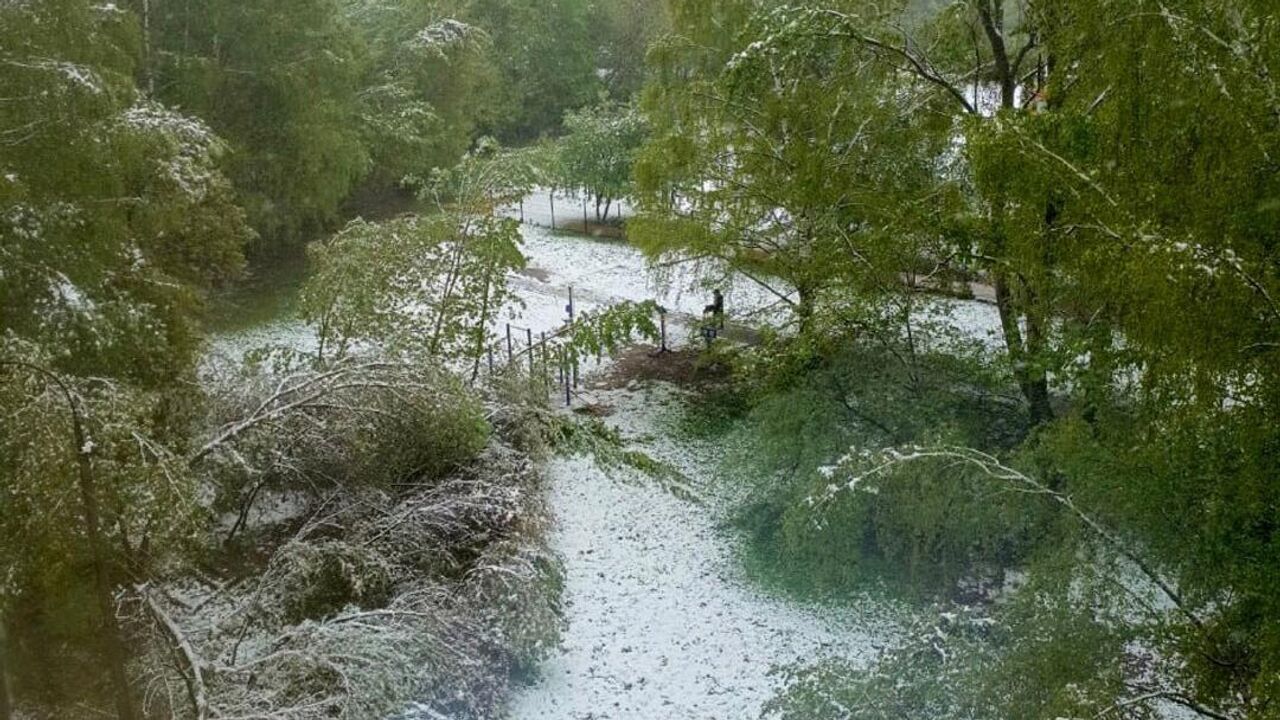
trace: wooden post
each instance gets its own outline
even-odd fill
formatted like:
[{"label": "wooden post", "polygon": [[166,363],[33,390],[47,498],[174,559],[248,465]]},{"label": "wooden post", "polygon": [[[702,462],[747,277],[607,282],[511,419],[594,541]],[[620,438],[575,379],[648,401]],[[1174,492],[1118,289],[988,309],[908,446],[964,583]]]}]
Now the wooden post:
[{"label": "wooden post", "polygon": [[544,330],[541,334],[542,373],[542,376],[545,384],[549,390],[550,382],[550,378],[548,358],[548,352],[546,332]]},{"label": "wooden post", "polygon": [[569,324],[572,325],[575,320],[575,313],[574,290],[573,286],[571,285],[568,290],[569,294],[569,302],[567,307],[569,318]]},{"label": "wooden post", "polygon": [[583,200],[583,233],[588,234],[589,230],[589,226],[587,202],[586,195],[584,191]]},{"label": "wooden post", "polygon": [[512,364],[514,359],[512,335],[512,331],[510,323],[506,323],[506,336],[508,355],[508,365]]},{"label": "wooden post", "polygon": [[529,366],[530,378],[532,379],[536,372],[533,339],[533,333],[531,328],[526,328],[529,359]]},{"label": "wooden post", "polygon": [[520,220],[521,224],[525,224],[524,200],[522,196],[519,204]]},{"label": "wooden post", "polygon": [[565,403],[566,407],[571,407],[572,401],[571,386],[569,380],[569,367],[568,352],[566,349],[565,354],[565,380],[564,384],[565,392]]},{"label": "wooden post", "polygon": [[668,351],[667,342],[667,331],[666,314],[665,309],[659,309],[660,319],[660,324],[661,338],[660,351],[664,353]]},{"label": "wooden post", "polygon": [[551,221],[551,229],[556,231],[555,205],[554,189],[553,187],[549,192]]}]

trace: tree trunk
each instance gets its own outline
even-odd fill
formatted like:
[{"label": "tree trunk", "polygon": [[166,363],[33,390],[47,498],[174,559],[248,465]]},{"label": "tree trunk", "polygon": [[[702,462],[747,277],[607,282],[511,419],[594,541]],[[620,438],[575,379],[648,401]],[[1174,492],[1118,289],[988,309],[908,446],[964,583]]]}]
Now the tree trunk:
[{"label": "tree trunk", "polygon": [[7,620],[0,618],[0,720],[12,720],[13,716],[9,682],[8,664],[7,660],[9,650],[7,628]]},{"label": "tree trunk", "polygon": [[[1021,319],[1006,275],[1003,271],[996,271],[994,280],[998,312],[1015,378],[1029,406],[1032,426],[1038,426],[1053,419],[1045,372],[1031,365],[1034,359],[1028,351],[1029,341],[1025,340],[1020,323]],[[1038,346],[1040,329],[1038,322],[1028,322],[1028,336],[1034,335]]]},{"label": "tree trunk", "polygon": [[118,720],[138,720],[126,669],[126,654],[121,630],[115,612],[115,604],[112,596],[104,541],[101,534],[100,515],[91,456],[93,448],[85,431],[83,415],[79,397],[60,376],[42,366],[21,361],[7,361],[0,359],[0,365],[19,367],[35,373],[56,386],[66,401],[71,414],[74,446],[73,451],[77,459],[78,482],[81,499],[85,533],[89,546],[93,568],[95,597],[102,624],[101,644],[114,692]]},{"label": "tree trunk", "polygon": [[138,716],[135,710],[126,668],[126,655],[121,630],[116,616],[100,524],[99,510],[91,459],[92,446],[88,444],[79,411],[73,404],[73,427],[76,444],[79,480],[86,534],[91,547],[96,599],[103,626],[102,640],[110,677],[116,693],[116,709],[119,720],[136,720]]},{"label": "tree trunk", "polygon": [[1001,108],[1006,109],[1013,109],[1016,105],[1017,78],[1010,59],[1004,33],[1004,0],[978,0],[977,5],[978,16],[992,50],[992,55],[996,74],[1001,86]]}]

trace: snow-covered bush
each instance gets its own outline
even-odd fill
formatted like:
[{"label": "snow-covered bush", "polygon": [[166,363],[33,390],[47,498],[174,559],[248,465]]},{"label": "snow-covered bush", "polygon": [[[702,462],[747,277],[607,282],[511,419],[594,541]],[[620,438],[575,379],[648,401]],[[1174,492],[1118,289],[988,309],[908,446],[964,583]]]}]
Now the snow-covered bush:
[{"label": "snow-covered bush", "polygon": [[149,677],[148,701],[172,717],[365,718],[393,716],[413,705],[454,718],[491,718],[504,702],[512,679],[529,671],[554,644],[560,630],[559,561],[544,545],[545,512],[539,478],[529,457],[488,432],[476,399],[452,378],[426,369],[374,362],[276,374],[255,370],[244,383],[214,385],[225,390],[213,404],[223,420],[192,459],[223,492],[235,486],[246,504],[289,483],[301,496],[292,512],[280,517],[260,516],[253,526],[241,510],[233,530],[250,527],[239,545],[218,556],[230,567],[212,578],[190,574],[134,591],[127,605],[136,607],[131,626],[147,647],[137,675]]},{"label": "snow-covered bush", "polygon": [[385,489],[401,484],[433,481],[472,461],[485,444],[489,432],[480,402],[452,374],[430,367],[367,359],[346,361],[316,368],[287,361],[283,369],[257,364],[208,369],[205,380],[212,396],[209,429],[196,457],[214,489],[214,509],[238,513],[231,534],[242,528],[262,495],[295,492],[314,499],[339,487],[364,486]]}]

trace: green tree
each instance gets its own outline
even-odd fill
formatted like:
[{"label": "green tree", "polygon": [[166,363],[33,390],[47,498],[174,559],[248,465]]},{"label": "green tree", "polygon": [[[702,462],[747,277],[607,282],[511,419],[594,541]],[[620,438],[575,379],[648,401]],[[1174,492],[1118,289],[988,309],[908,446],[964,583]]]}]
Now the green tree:
[{"label": "green tree", "polygon": [[320,360],[329,352],[341,358],[358,341],[381,343],[394,350],[422,354],[444,362],[465,363],[476,375],[498,312],[515,297],[507,287],[508,273],[525,266],[518,221],[498,216],[497,210],[526,195],[533,183],[533,168],[485,141],[456,168],[447,172],[436,171],[423,185],[422,194],[436,203],[436,212],[425,216],[412,216],[377,224],[357,220],[331,240],[311,246],[313,272],[301,296],[304,318],[318,327]]},{"label": "green tree", "polygon": [[668,6],[665,0],[604,0],[596,4],[593,28],[598,29],[600,52],[598,63],[603,81],[610,96],[619,102],[629,102],[639,94],[647,78],[646,56],[652,44],[672,30]]},{"label": "green tree", "polygon": [[458,162],[471,143],[477,122],[489,113],[494,100],[491,88],[497,81],[497,71],[490,57],[491,38],[480,28],[457,19],[460,9],[441,3],[385,2],[381,0],[351,0],[345,10],[351,24],[361,35],[367,48],[366,73],[359,93],[363,133],[372,164],[370,182],[378,186],[398,185],[406,176],[432,167],[448,168]]},{"label": "green tree", "polygon": [[558,132],[567,110],[583,107],[594,99],[601,88],[596,73],[596,48],[590,3],[585,0],[550,0],[535,2],[527,0],[473,0],[464,19],[485,30],[492,39],[491,55],[501,74],[498,105],[481,129],[508,144],[515,144]]},{"label": "green tree", "polygon": [[[784,12],[762,11],[731,32],[723,30],[724,18],[742,15],[739,3],[675,4],[684,34],[668,38],[653,53],[657,66],[644,104],[654,128],[636,169],[642,213],[632,225],[632,238],[653,255],[670,254],[691,259],[712,258],[762,284],[793,309],[798,323],[816,333],[883,330],[876,304],[848,302],[852,297],[875,298],[892,306],[895,328],[910,318],[910,296],[903,291],[903,278],[937,271],[950,255],[943,234],[961,200],[954,188],[940,187],[939,156],[948,148],[948,124],[938,122],[932,99],[890,94],[894,76],[864,62],[860,52],[812,35]],[[815,313],[825,315],[824,322],[813,326]]]},{"label": "green tree", "polygon": [[641,116],[630,107],[610,104],[569,112],[565,119],[565,136],[560,139],[557,168],[563,175],[558,185],[568,188],[576,188],[594,200],[596,221],[607,221],[614,203],[632,195],[632,174],[635,155],[646,137],[646,127]]},{"label": "green tree", "polygon": [[230,151],[224,163],[241,203],[261,238],[255,250],[265,253],[302,244],[335,220],[340,203],[369,170],[369,157],[361,132],[361,82],[365,74],[366,50],[337,0],[217,0],[205,3],[151,2],[151,68],[157,98],[199,117],[226,140]]},{"label": "green tree", "polygon": [[71,1],[0,9],[0,33],[6,48],[0,93],[17,101],[0,104],[0,133],[5,151],[0,162],[0,296],[0,331],[29,339],[55,351],[57,368],[83,374],[112,375],[156,385],[182,376],[189,370],[198,349],[195,318],[200,290],[237,276],[242,264],[241,249],[250,236],[226,179],[217,170],[225,146],[203,123],[143,99],[133,86],[135,25],[128,13]]}]

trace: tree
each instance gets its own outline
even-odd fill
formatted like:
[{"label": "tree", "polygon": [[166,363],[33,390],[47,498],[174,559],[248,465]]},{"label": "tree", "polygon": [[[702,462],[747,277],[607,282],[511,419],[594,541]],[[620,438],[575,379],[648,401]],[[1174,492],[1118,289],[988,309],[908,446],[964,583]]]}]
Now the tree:
[{"label": "tree", "polygon": [[[903,277],[935,273],[950,256],[941,233],[960,200],[955,190],[940,186],[939,159],[948,146],[948,124],[937,122],[933,102],[893,92],[893,75],[865,62],[861,53],[800,30],[785,11],[762,11],[732,34],[716,32],[724,20],[742,11],[735,2],[677,6],[686,35],[669,38],[652,53],[658,66],[644,102],[655,130],[636,169],[642,214],[632,225],[632,238],[652,255],[715,260],[769,288],[813,336],[871,330],[888,339],[910,318],[910,295],[903,292]],[[896,305],[892,331],[886,333],[875,302],[847,303],[857,295]],[[814,325],[814,314],[826,316]]]},{"label": "tree", "polygon": [[631,193],[632,168],[635,155],[646,135],[646,128],[641,116],[629,107],[608,103],[568,113],[565,119],[565,136],[560,139],[558,169],[564,174],[559,185],[580,188],[585,195],[594,198],[596,221],[605,222],[615,201],[628,197]]},{"label": "tree", "polygon": [[610,97],[619,102],[630,102],[639,94],[646,80],[646,57],[652,43],[672,30],[667,3],[660,0],[606,0],[595,5],[595,15],[599,16],[592,24],[598,29],[599,59],[597,64]]},{"label": "tree", "polygon": [[340,203],[369,170],[369,155],[361,136],[361,81],[364,75],[365,50],[337,0],[262,0],[197,3],[157,2],[151,8],[151,60],[157,98],[202,118],[230,146],[225,168],[261,242],[254,249],[265,254],[300,245],[335,219]]},{"label": "tree", "polygon": [[[83,382],[48,369],[49,357],[26,343],[6,342],[0,355],[0,406],[6,409],[0,433],[4,461],[0,465],[0,497],[6,509],[0,522],[0,538],[5,539],[0,564],[6,581],[0,588],[0,606],[6,626],[21,639],[10,646],[26,648],[13,667],[21,686],[29,691],[42,687],[59,699],[94,696],[94,684],[83,682],[105,666],[119,718],[137,718],[123,635],[116,621],[115,590],[130,578],[163,567],[191,545],[197,511],[193,481],[176,451],[166,441],[162,397],[103,380]],[[55,638],[71,644],[77,650],[54,657]],[[101,648],[87,656],[80,654],[81,647]],[[88,615],[80,602],[95,608]]]},{"label": "tree", "polygon": [[[0,143],[4,149],[0,167],[0,365],[1,444],[0,493],[3,502],[0,607],[15,662],[6,664],[21,698],[42,691],[97,699],[99,670],[111,675],[119,715],[134,716],[112,596],[125,577],[167,563],[187,542],[195,511],[189,477],[173,459],[198,395],[189,383],[199,347],[198,320],[201,293],[241,272],[243,246],[252,235],[219,167],[226,146],[202,123],[144,97],[134,84],[138,31],[134,16],[113,6],[70,0],[0,7],[0,39],[7,51],[0,60]],[[74,648],[54,664],[52,647]]]},{"label": "tree", "polygon": [[[1041,51],[1043,44],[1036,25],[1037,16],[1024,5],[1015,6],[1002,0],[966,0],[910,25],[899,22],[899,14],[868,3],[854,3],[851,9],[816,6],[800,11],[795,21],[807,27],[807,32],[852,43],[861,52],[913,81],[914,90],[931,89],[950,104],[953,112],[967,121],[961,128],[966,135],[997,132],[1016,115],[1027,112],[1051,69],[1052,59]],[[1036,424],[1047,422],[1053,416],[1048,387],[1048,281],[1052,274],[1042,232],[1010,237],[1008,176],[979,176],[974,187],[978,204],[964,249],[994,284],[1009,359]],[[1052,198],[1042,198],[1042,214],[1046,227],[1055,221],[1056,207]],[[1028,60],[1036,70],[1027,74]]]},{"label": "tree", "polygon": [[358,219],[330,241],[312,246],[311,255],[314,271],[302,295],[303,316],[318,327],[321,359],[327,351],[343,357],[356,341],[382,342],[394,350],[422,353],[443,362],[465,362],[476,375],[496,315],[513,297],[506,284],[508,273],[524,266],[518,221],[497,216],[497,209],[525,196],[533,184],[533,169],[487,143],[483,143],[454,170],[434,173],[421,190],[437,204],[434,215],[413,216],[375,225]]},{"label": "tree", "polygon": [[490,88],[497,83],[497,71],[490,57],[491,38],[483,29],[457,19],[459,9],[436,3],[385,2],[380,0],[350,0],[345,11],[353,27],[360,32],[367,50],[366,69],[359,93],[361,123],[371,162],[371,183],[381,186],[400,184],[408,175],[433,167],[448,168],[459,161],[471,142],[476,124],[490,112],[494,97]]},{"label": "tree", "polygon": [[200,290],[235,277],[242,267],[241,249],[251,234],[218,167],[225,146],[203,123],[141,98],[132,84],[133,24],[125,13],[70,0],[58,3],[7,7],[0,11],[0,32],[8,49],[0,90],[7,97],[24,99],[0,106],[0,127],[5,149],[0,186],[0,300],[5,307],[0,330],[58,349],[57,368],[78,373],[113,374],[155,385],[187,372],[197,349],[196,315]]},{"label": "tree", "polygon": [[491,56],[501,73],[498,102],[492,114],[481,127],[482,131],[512,145],[558,132],[567,110],[584,106],[594,99],[600,87],[596,72],[596,55],[590,3],[585,0],[549,0],[534,2],[527,0],[474,0],[463,19],[485,30],[492,39]]}]

